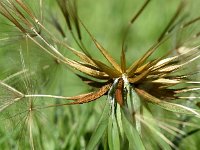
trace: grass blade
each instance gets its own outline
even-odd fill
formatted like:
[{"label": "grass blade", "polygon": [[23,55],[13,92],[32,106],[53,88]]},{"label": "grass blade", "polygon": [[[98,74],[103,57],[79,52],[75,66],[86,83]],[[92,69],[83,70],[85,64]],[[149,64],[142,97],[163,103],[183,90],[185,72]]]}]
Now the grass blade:
[{"label": "grass blade", "polygon": [[119,133],[117,125],[117,121],[115,117],[110,116],[108,124],[108,138],[109,150],[120,150],[120,142]]},{"label": "grass blade", "polygon": [[105,131],[108,126],[109,112],[110,108],[109,110],[109,105],[107,102],[104,108],[103,112],[99,121],[96,129],[93,133],[88,144],[86,148],[86,150],[94,150],[97,145],[100,141],[103,136],[103,135]]},{"label": "grass blade", "polygon": [[138,132],[132,124],[130,123],[128,118],[130,118],[130,116],[127,116],[128,114],[124,112],[124,109],[121,114],[122,114],[122,123],[125,134],[129,142],[129,149],[132,150],[145,150],[145,148],[143,144],[140,136]]}]

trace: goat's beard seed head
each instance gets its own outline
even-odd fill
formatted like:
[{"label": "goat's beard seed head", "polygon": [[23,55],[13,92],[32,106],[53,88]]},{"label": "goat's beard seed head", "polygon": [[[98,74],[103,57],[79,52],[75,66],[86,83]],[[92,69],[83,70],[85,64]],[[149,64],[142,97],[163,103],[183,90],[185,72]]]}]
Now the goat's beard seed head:
[{"label": "goat's beard seed head", "polygon": [[[130,118],[134,118],[137,131],[140,133],[140,122],[144,121],[142,117],[141,109],[146,109],[147,103],[151,103],[162,108],[173,112],[186,114],[200,116],[199,112],[195,109],[179,104],[174,100],[183,99],[189,100],[191,92],[200,90],[198,80],[193,80],[193,75],[198,73],[199,68],[194,66],[194,72],[187,72],[189,66],[200,57],[199,44],[193,45],[194,44],[179,43],[171,50],[164,55],[154,59],[149,60],[153,53],[159,49],[163,44],[173,38],[174,35],[185,30],[189,26],[199,21],[200,17],[194,18],[186,22],[182,22],[183,18],[181,15],[185,4],[181,3],[156,41],[142,56],[128,66],[126,57],[125,42],[130,26],[126,29],[121,48],[120,64],[114,58],[94,37],[78,16],[76,4],[65,0],[57,0],[60,9],[64,17],[66,24],[76,43],[81,51],[77,50],[70,46],[66,41],[62,42],[55,37],[43,24],[22,0],[2,0],[0,3],[0,13],[18,29],[23,34],[25,38],[34,43],[53,58],[57,65],[63,64],[69,68],[86,84],[93,88],[92,92],[75,96],[67,97],[61,96],[33,94],[20,92],[14,88],[0,81],[0,86],[7,90],[7,93],[12,94],[9,98],[8,102],[0,106],[0,112],[16,102],[26,99],[36,97],[63,99],[73,101],[62,104],[52,104],[39,108],[35,109],[31,102],[29,112],[51,107],[88,103],[97,100],[103,96],[107,96],[110,103],[112,113],[115,118],[116,114],[116,107],[123,111],[130,107],[129,103],[134,103]],[[84,37],[81,32],[81,28],[88,34],[96,48],[108,62],[101,61],[92,56],[83,41]],[[130,20],[130,25],[134,23],[147,7],[149,4],[150,0],[146,0],[134,17]],[[56,18],[52,17],[52,24],[64,39],[66,34]],[[58,45],[65,48],[74,54],[79,59],[73,59],[61,53],[57,46],[53,45]],[[192,37],[188,37],[190,40],[194,38],[198,39],[200,33],[195,33]],[[30,113],[29,118],[32,118],[32,113]],[[192,98],[198,98],[196,95]]]},{"label": "goat's beard seed head", "polygon": [[[123,76],[125,75],[129,85],[133,87],[138,95],[145,100],[151,102],[170,101],[175,99],[179,99],[179,95],[187,89],[192,91],[194,87],[187,85],[193,81],[189,81],[190,75],[179,73],[182,68],[186,67],[199,58],[199,47],[198,45],[194,47],[190,46],[187,47],[183,45],[178,46],[173,50],[165,55],[150,61],[149,58],[153,53],[175,33],[178,27],[180,31],[183,30],[192,24],[197,22],[200,18],[195,18],[189,21],[183,23],[175,28],[174,24],[181,14],[183,12],[185,4],[181,3],[165,28],[158,38],[158,39],[147,51],[144,55],[128,67],[126,64],[125,44],[126,34],[122,43],[121,58],[121,64],[117,63],[115,60],[107,51],[92,35],[80,19],[78,15],[75,3],[70,7],[66,6],[66,1],[62,0],[58,0],[58,4],[65,18],[68,28],[73,34],[75,36],[72,29],[72,21],[75,25],[75,29],[78,35],[75,40],[83,52],[80,52],[65,44],[63,45],[80,58],[80,61],[73,60],[64,56],[44,37],[40,34],[42,30],[50,35],[51,35],[34,14],[22,1],[18,1],[10,3],[10,7],[6,7],[8,2],[4,1],[0,2],[1,6],[0,13],[9,20],[23,33],[31,40],[56,59],[58,62],[63,63],[79,71],[88,76],[88,78],[77,74],[85,83],[98,89],[95,92],[68,98],[76,101],[68,104],[80,104],[90,102],[96,100],[100,97],[107,94],[113,84],[115,79],[119,77],[119,82],[115,90],[115,99],[121,106],[124,104],[123,99],[124,83]],[[82,42],[82,38],[80,26],[88,33],[97,49],[102,53],[109,63],[109,65],[92,57]],[[133,24],[149,4],[150,0],[147,0],[132,19],[130,24]],[[62,28],[54,18],[53,21],[56,28],[63,36],[64,34]],[[46,44],[47,48],[40,44],[37,40],[39,40]],[[60,41],[54,40],[58,45]],[[27,19],[23,13],[29,16]],[[177,86],[185,83],[185,86],[180,86]],[[126,35],[128,32],[129,28],[128,26]],[[13,7],[14,11],[10,11]],[[33,37],[37,35],[37,39]],[[175,54],[173,57],[172,53]]]},{"label": "goat's beard seed head", "polygon": [[[74,101],[67,104],[68,105],[87,103],[96,100],[102,96],[107,95],[113,85],[116,78],[120,79],[119,80],[114,91],[115,95],[114,97],[116,101],[120,106],[124,105],[125,78],[123,76],[125,75],[128,83],[144,101],[150,102],[156,104],[181,98],[181,93],[198,89],[193,86],[188,85],[196,82],[194,81],[190,81],[191,74],[179,73],[181,69],[185,68],[200,57],[199,45],[191,46],[185,46],[184,43],[176,46],[172,51],[160,57],[150,61],[149,58],[152,54],[178,31],[180,32],[184,31],[187,27],[200,20],[199,17],[189,20],[191,21],[176,23],[185,7],[185,3],[181,2],[176,11],[169,21],[169,22],[161,33],[156,42],[147,50],[145,54],[134,62],[127,68],[126,61],[125,42],[130,26],[127,29],[122,43],[121,54],[121,60],[120,65],[108,52],[93,36],[78,16],[76,5],[75,3],[66,6],[66,0],[58,0],[58,5],[65,19],[68,28],[72,34],[77,44],[82,51],[81,52],[58,40],[44,27],[40,21],[23,1],[0,1],[0,13],[12,23],[29,39],[54,58],[55,58],[57,62],[64,64],[85,75],[83,76],[76,72],[77,76],[81,78],[88,85],[97,89],[94,92],[66,98]],[[87,49],[82,41],[81,27],[88,33],[93,43],[105,58],[109,64],[95,59]],[[60,44],[77,56],[80,60],[74,60],[65,56],[55,47],[50,43],[47,37],[42,35],[40,30],[49,35],[51,40],[53,40],[55,44]],[[130,25],[133,24],[149,4],[150,0],[146,0],[145,2],[136,14],[131,20]],[[55,28],[61,33],[62,37],[66,37],[60,25],[55,18],[52,18]],[[199,37],[198,32],[193,37]],[[75,28],[71,29],[74,22]],[[173,57],[173,53],[177,53]],[[74,32],[76,31],[77,37]]]}]

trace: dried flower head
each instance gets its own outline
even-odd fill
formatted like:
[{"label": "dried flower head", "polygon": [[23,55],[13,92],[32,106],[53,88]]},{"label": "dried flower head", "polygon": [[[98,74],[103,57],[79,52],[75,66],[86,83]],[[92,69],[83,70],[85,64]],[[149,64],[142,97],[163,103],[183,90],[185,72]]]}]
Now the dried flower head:
[{"label": "dried flower head", "polygon": [[[198,32],[189,37],[184,41],[179,42],[170,50],[163,55],[155,59],[149,59],[162,45],[172,39],[176,34],[180,34],[199,21],[199,17],[184,21],[185,16],[182,14],[185,7],[185,1],[182,0],[176,11],[153,45],[138,59],[129,66],[127,66],[126,49],[126,39],[131,26],[150,4],[150,0],[146,0],[142,6],[132,18],[125,32],[120,53],[120,64],[108,52],[95,38],[78,16],[76,1],[64,0],[57,0],[58,5],[64,17],[67,26],[75,42],[82,51],[78,51],[66,43],[60,41],[42,24],[42,12],[40,19],[35,15],[24,1],[18,0],[2,0],[0,3],[0,13],[16,27],[21,32],[25,39],[30,40],[55,59],[57,64],[64,64],[70,69],[83,81],[94,89],[94,91],[75,96],[67,97],[63,96],[47,95],[20,92],[13,87],[9,85],[4,81],[0,81],[0,87],[6,90],[7,94],[11,93],[9,98],[1,100],[0,112],[16,102],[37,97],[62,99],[71,101],[66,103],[50,104],[46,106],[35,107],[30,100],[30,111],[34,110],[38,110],[50,107],[88,103],[97,100],[106,94],[110,107],[106,108],[103,116],[96,131],[93,135],[88,145],[88,149],[93,149],[103,135],[107,127],[108,129],[108,145],[110,149],[115,149],[115,141],[119,150],[121,142],[122,148],[127,144],[124,139],[128,139],[130,150],[133,146],[137,149],[145,149],[145,142],[141,140],[143,132],[142,128],[147,127],[154,132],[167,144],[176,149],[177,145],[166,137],[158,130],[156,130],[157,126],[161,128],[165,129],[173,134],[178,128],[171,129],[171,127],[161,123],[157,125],[154,119],[148,118],[150,111],[148,103],[158,106],[168,111],[200,117],[199,110],[177,102],[175,100],[186,99],[197,99],[197,96],[191,96],[191,92],[195,92],[200,89],[198,80],[193,80],[193,76],[199,73],[197,67],[193,73],[187,68],[200,57],[200,53],[198,39],[200,34]],[[106,63],[97,59],[92,56],[83,41],[82,29],[87,32],[93,43],[107,61]],[[61,53],[55,45],[61,45],[77,56],[79,59],[73,59]],[[64,39],[66,35],[56,18],[52,16],[51,21],[54,26]],[[168,147],[159,140],[160,147]],[[32,135],[30,141],[32,148],[34,147]],[[109,121],[106,125],[102,123],[106,119]],[[27,72],[24,70],[16,74]],[[97,140],[91,140],[96,136]],[[31,128],[29,124],[31,136]],[[122,135],[126,134],[126,138]]]}]

